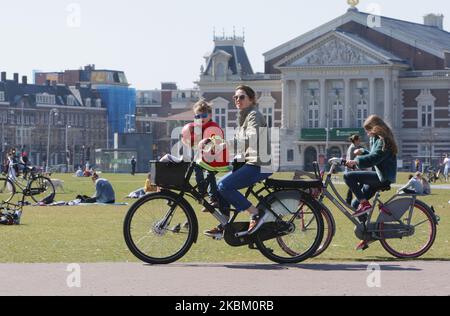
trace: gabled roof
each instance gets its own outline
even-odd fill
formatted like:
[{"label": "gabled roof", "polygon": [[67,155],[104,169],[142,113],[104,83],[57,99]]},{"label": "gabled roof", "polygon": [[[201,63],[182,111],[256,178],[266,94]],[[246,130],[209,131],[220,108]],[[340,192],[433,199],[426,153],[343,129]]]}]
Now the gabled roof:
[{"label": "gabled roof", "polygon": [[[357,64],[360,65],[395,64],[408,65],[406,61],[356,35],[340,31],[332,31],[302,47],[298,50],[286,57],[276,64],[276,67],[289,67],[316,66],[321,66],[320,62],[317,58],[317,54],[321,55],[320,59],[327,59],[326,65],[344,66]],[[339,47],[338,52],[335,48]]]},{"label": "gabled roof", "polygon": [[213,51],[208,61],[205,73],[209,73],[211,69],[212,65],[212,57],[216,54],[221,51],[230,55],[231,57],[229,63],[229,69],[232,73],[234,75],[238,74],[238,65],[240,64],[242,75],[250,75],[254,74],[251,64],[246,52],[245,48],[241,45],[239,41],[235,41],[231,40],[227,41],[223,40],[221,41],[217,41]]},{"label": "gabled roof", "polygon": [[[435,27],[425,25],[381,16],[380,19],[381,24],[380,27],[375,27],[374,30],[391,37],[441,58],[445,58],[445,51],[450,51],[450,33]],[[348,12],[325,24],[269,51],[264,54],[266,62],[286,54],[297,47],[299,47],[329,32],[336,30],[341,26],[352,21],[360,24],[366,26],[370,14],[353,10],[349,10]]]}]

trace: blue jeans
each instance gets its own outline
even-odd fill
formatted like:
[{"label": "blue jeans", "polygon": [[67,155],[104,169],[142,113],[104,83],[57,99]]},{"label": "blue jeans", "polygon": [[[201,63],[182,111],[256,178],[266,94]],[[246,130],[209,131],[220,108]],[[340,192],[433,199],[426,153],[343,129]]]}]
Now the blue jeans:
[{"label": "blue jeans", "polygon": [[370,200],[376,193],[380,188],[388,184],[389,183],[381,183],[378,176],[376,172],[362,171],[357,171],[344,174],[344,180],[347,185],[350,189],[356,196],[356,200],[353,201],[352,206],[356,209],[359,205],[361,200]]},{"label": "blue jeans", "polygon": [[248,209],[253,205],[238,191],[251,186],[270,177],[272,174],[261,172],[261,167],[247,164],[236,171],[228,174],[221,179],[218,185],[219,193],[222,198],[225,205],[220,205],[229,209],[230,203],[239,213]]},{"label": "blue jeans", "polygon": [[205,180],[204,174],[205,170],[198,166],[195,166],[195,174],[196,180],[198,187],[198,189],[201,194],[205,194],[208,189],[209,196],[213,198],[218,198],[218,189],[216,179],[216,177],[214,173],[209,171],[208,170],[206,179]]}]

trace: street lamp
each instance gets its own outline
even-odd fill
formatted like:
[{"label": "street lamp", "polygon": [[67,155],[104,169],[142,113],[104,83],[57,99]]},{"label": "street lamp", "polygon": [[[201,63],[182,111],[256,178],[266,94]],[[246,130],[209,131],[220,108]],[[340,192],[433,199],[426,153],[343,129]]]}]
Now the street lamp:
[{"label": "street lamp", "polygon": [[70,157],[68,147],[68,130],[72,128],[71,126],[66,124],[65,135],[65,144],[66,162],[66,171],[69,172]]},{"label": "street lamp", "polygon": [[49,170],[50,154],[50,135],[51,121],[53,116],[58,116],[58,110],[56,109],[51,109],[49,113],[48,128],[48,135],[47,148],[46,171],[48,174]]}]

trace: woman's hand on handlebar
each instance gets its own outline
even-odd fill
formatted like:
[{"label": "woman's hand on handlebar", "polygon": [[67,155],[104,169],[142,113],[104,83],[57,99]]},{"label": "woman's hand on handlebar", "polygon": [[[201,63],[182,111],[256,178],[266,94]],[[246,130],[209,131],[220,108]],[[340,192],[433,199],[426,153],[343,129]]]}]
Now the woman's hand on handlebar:
[{"label": "woman's hand on handlebar", "polygon": [[349,168],[354,169],[358,166],[358,163],[356,161],[352,160],[348,160],[345,165],[345,166]]}]

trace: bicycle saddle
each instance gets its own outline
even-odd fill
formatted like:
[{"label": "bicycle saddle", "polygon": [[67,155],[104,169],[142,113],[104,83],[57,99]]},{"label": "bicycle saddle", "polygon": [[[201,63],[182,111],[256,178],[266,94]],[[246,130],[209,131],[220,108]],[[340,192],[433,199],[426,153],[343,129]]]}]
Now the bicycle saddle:
[{"label": "bicycle saddle", "polygon": [[300,189],[319,188],[323,185],[321,180],[311,179],[310,181],[309,179],[305,180],[284,180],[270,179],[266,179],[265,184],[269,187],[275,188],[292,189]]}]

